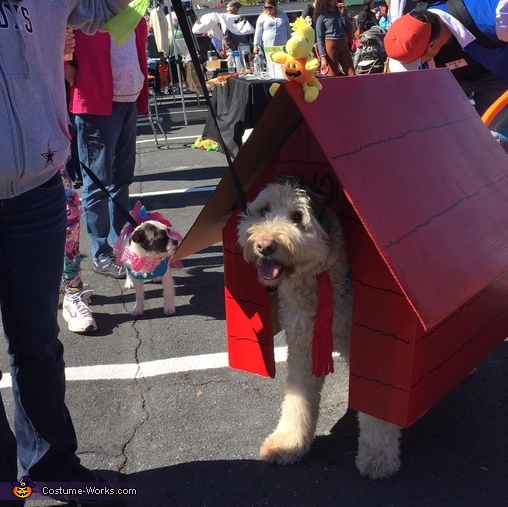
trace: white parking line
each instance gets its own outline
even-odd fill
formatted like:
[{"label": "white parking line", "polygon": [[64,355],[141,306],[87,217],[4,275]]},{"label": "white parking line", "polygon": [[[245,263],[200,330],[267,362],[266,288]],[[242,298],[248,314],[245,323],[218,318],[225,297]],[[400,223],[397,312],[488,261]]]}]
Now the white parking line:
[{"label": "white parking line", "polygon": [[[201,136],[197,135],[193,135],[191,136],[180,136],[178,137],[168,136],[168,141],[172,141],[185,140],[192,139],[196,140]],[[150,139],[138,140],[137,139],[136,144],[149,143],[153,143],[153,138]]]},{"label": "white parking line", "polygon": [[[66,368],[66,381],[99,380],[128,379],[152,377],[162,375],[192,371],[225,368],[229,367],[228,354],[225,352],[212,354],[167,359],[150,361],[137,364],[118,364],[72,367]],[[275,347],[275,362],[285,362],[287,355],[287,347]],[[12,386],[11,375],[8,373],[3,373],[3,377],[0,381],[0,389]]]},{"label": "white parking line", "polygon": [[148,192],[138,193],[139,194],[134,193],[130,193],[129,196],[131,198],[140,198],[148,196],[153,196],[174,194],[178,194],[198,192],[209,192],[215,190],[216,186],[195,187],[183,189],[179,189],[163,191]]}]

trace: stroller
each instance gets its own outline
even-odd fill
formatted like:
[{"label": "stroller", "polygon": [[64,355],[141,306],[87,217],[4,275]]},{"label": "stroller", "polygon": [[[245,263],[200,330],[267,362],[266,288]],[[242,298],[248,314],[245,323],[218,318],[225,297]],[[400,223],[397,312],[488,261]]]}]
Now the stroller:
[{"label": "stroller", "polygon": [[383,41],[386,31],[376,25],[360,34],[356,42],[356,51],[354,55],[354,67],[356,74],[362,74],[383,73],[386,59],[386,54]]}]

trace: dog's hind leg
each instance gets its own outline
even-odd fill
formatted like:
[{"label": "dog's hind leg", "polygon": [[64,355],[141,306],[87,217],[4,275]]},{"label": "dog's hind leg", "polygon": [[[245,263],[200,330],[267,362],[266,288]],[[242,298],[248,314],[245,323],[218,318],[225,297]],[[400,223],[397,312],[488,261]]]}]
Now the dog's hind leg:
[{"label": "dog's hind leg", "polygon": [[174,295],[174,283],[170,267],[169,266],[162,278],[163,291],[164,295],[164,315],[171,315],[175,313],[176,309]]},{"label": "dog's hind leg", "polygon": [[288,348],[288,376],[286,382],[285,395],[281,411],[281,416],[277,428],[265,441],[260,450],[260,457],[265,460],[279,464],[291,464],[301,459],[309,450],[312,444],[316,429],[319,412],[321,393],[325,378],[324,376],[318,378],[311,376],[311,359],[309,351],[303,347],[296,345]]},{"label": "dog's hind leg", "polygon": [[400,469],[400,458],[399,441],[401,431],[399,426],[368,415],[363,413],[359,412],[358,417],[360,429],[358,453],[356,459],[356,465],[362,476],[367,476],[372,479],[388,478]]}]

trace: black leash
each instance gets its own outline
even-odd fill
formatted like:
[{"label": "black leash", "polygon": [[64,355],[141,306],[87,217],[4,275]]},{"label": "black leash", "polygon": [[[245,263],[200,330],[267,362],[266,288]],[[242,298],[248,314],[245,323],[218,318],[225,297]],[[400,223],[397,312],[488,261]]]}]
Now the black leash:
[{"label": "black leash", "polygon": [[85,165],[81,160],[79,162],[81,166],[96,185],[109,197],[126,220],[129,223],[135,228],[139,225],[129,212],[113,197],[109,191],[100,180],[93,172],[90,168]]},{"label": "black leash", "polygon": [[247,209],[247,199],[231,157],[226,147],[218,124],[216,112],[212,105],[201,64],[199,60],[191,30],[181,0],[173,0],[172,4],[187,46],[189,49],[192,62],[196,70],[197,75],[206,100],[216,128],[219,136],[219,141],[223,149],[238,197],[239,204],[246,213]]}]

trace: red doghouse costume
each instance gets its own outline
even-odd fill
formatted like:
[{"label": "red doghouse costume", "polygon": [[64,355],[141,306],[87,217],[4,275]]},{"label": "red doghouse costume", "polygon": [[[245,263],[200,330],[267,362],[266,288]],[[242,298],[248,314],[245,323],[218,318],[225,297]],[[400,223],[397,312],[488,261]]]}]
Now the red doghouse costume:
[{"label": "red doghouse costume", "polygon": [[[413,423],[449,390],[459,383],[508,333],[508,208],[508,165],[505,153],[493,138],[447,69],[429,71],[373,75],[324,80],[318,100],[309,104],[303,101],[298,84],[284,83],[233,163],[250,200],[277,175],[292,175],[325,188],[330,196],[329,206],[338,212],[346,232],[354,294],[349,403],[352,408],[405,427]],[[231,367],[269,376],[276,374],[273,347],[273,301],[256,279],[256,268],[246,264],[236,238],[237,211],[235,188],[227,172],[174,257],[181,258],[219,241],[223,235],[228,348]],[[366,114],[358,114],[358,103]]]}]

